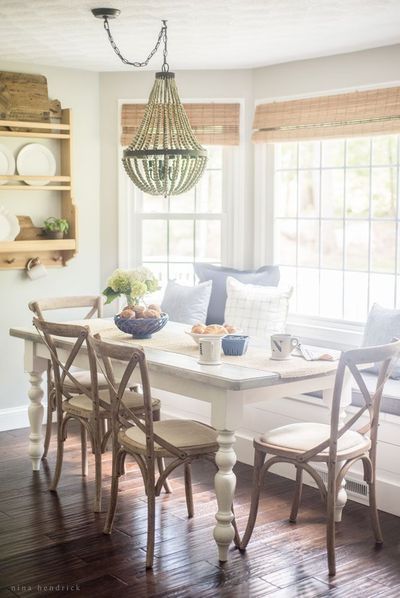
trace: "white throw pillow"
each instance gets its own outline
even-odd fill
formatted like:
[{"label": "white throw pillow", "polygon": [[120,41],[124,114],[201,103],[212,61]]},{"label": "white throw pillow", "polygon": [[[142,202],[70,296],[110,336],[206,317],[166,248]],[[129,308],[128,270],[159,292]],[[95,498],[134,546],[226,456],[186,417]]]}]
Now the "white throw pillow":
[{"label": "white throw pillow", "polygon": [[244,284],[233,278],[227,277],[227,299],[225,311],[225,322],[238,328],[248,335],[263,338],[272,334],[284,332],[288,313],[289,301],[293,291],[293,287],[272,287],[249,284]]},{"label": "white throw pillow", "polygon": [[168,314],[170,320],[177,322],[188,324],[205,323],[212,289],[212,281],[201,283],[194,287],[186,286],[170,280],[167,285],[161,305],[162,310]]}]

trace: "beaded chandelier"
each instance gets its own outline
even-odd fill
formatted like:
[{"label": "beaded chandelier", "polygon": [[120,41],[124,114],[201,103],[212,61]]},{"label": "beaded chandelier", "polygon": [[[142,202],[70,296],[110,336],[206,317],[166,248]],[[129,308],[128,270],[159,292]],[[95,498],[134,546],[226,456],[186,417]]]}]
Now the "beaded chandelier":
[{"label": "beaded chandelier", "polygon": [[207,152],[196,140],[185,111],[179,97],[174,73],[170,72],[167,60],[167,24],[164,20],[155,46],[144,62],[130,62],[122,56],[111,34],[108,19],[119,17],[119,10],[102,8],[91,10],[95,17],[102,18],[111,45],[123,63],[136,67],[146,66],[163,41],[164,47],[163,53],[164,59],[161,71],[156,73],[155,82],[149,97],[144,116],[136,134],[128,148],[124,150],[122,161],[126,172],[135,185],[147,194],[167,196],[185,193],[195,185],[203,174],[207,160]]}]

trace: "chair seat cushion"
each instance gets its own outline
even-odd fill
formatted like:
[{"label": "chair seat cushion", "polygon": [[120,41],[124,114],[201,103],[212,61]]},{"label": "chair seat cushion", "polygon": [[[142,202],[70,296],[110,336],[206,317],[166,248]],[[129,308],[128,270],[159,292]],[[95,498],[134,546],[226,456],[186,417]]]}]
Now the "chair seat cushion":
[{"label": "chair seat cushion", "polygon": [[[293,451],[304,452],[315,447],[330,437],[330,426],[325,424],[317,423],[297,423],[279,427],[267,432],[261,436],[260,441],[262,444]],[[349,430],[342,435],[338,440],[338,455],[360,450],[361,451],[367,450],[370,446],[370,439],[353,430]],[[321,453],[327,455],[329,451],[329,447]]]},{"label": "chair seat cushion", "polygon": [[[63,402],[63,410],[73,413],[81,412],[82,415],[89,415],[93,410],[93,404],[89,397],[82,395],[77,395]],[[143,401],[143,397],[141,394],[131,391],[125,391],[123,401],[126,406],[134,411],[142,411],[144,407]],[[110,396],[108,390],[99,391],[99,398],[110,405]],[[160,407],[160,401],[154,398],[152,401],[152,406],[153,410],[158,410]],[[106,414],[107,410],[100,406],[100,412]]]},{"label": "chair seat cushion", "polygon": [[[73,375],[80,384],[89,390],[91,387],[91,380],[90,371],[81,370],[83,371],[71,371],[71,375]],[[107,382],[105,377],[102,373],[97,374],[98,384],[99,388],[107,388]],[[76,390],[76,386],[74,384],[72,380],[66,377],[64,381],[64,387],[70,391]]]},{"label": "chair seat cushion", "polygon": [[[178,448],[187,450],[192,454],[198,452],[213,452],[218,450],[217,439],[217,433],[214,429],[195,421],[189,420],[166,420],[153,422],[154,433],[156,434],[172,445]],[[145,434],[137,427],[132,427],[119,434],[119,439],[121,443],[127,447],[139,452],[145,452],[146,448]],[[164,449],[155,442],[155,452],[160,453],[167,453]]]}]

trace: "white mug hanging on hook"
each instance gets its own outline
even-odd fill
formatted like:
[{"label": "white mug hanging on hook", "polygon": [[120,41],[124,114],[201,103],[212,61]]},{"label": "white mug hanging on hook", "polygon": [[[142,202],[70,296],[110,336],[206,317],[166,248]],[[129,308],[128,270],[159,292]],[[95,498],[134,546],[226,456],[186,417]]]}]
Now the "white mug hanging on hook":
[{"label": "white mug hanging on hook", "polygon": [[47,270],[38,257],[32,258],[26,263],[26,270],[27,274],[30,279],[35,280],[47,276]]}]

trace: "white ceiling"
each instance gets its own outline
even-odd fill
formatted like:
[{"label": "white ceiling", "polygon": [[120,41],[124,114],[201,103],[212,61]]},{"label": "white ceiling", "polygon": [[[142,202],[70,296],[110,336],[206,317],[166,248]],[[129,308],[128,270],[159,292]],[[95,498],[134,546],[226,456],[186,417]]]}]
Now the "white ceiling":
[{"label": "white ceiling", "polygon": [[[131,60],[143,60],[153,46],[161,25],[160,18],[168,19],[169,43],[169,60],[172,69],[215,69],[255,67],[289,61],[341,53],[400,43],[400,0],[103,0],[0,0],[0,37],[1,59],[101,71],[131,69],[121,63],[110,47],[101,22],[92,16],[90,8],[109,6],[121,9],[122,13],[118,20],[111,22],[112,31],[123,53]],[[150,69],[157,70],[163,60],[160,52],[151,60]]]}]

